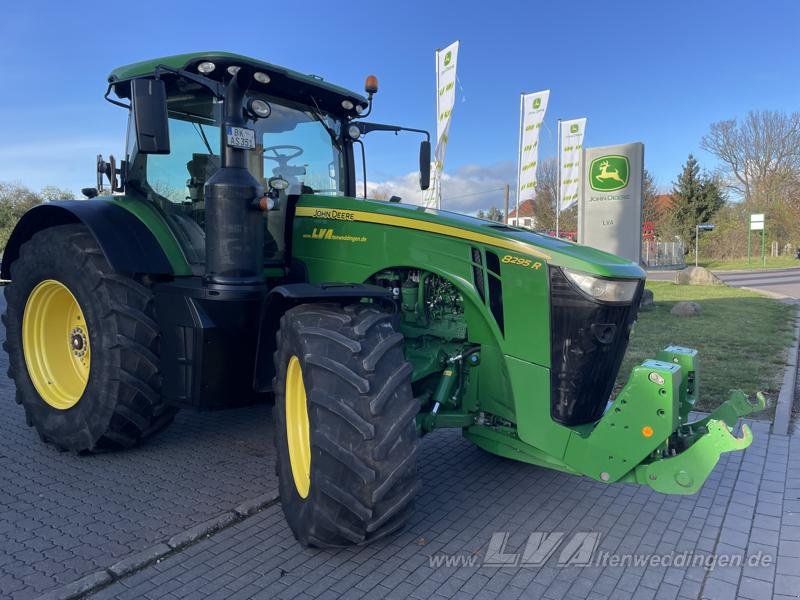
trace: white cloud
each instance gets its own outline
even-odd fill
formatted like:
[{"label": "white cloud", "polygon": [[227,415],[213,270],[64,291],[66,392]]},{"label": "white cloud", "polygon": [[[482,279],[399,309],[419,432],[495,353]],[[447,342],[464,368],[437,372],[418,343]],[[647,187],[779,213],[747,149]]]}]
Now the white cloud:
[{"label": "white cloud", "polygon": [[[511,185],[511,204],[514,205],[514,191],[516,176],[516,164],[511,160],[488,165],[466,165],[451,172],[445,171],[442,180],[442,209],[464,213],[473,213],[480,209],[487,209],[492,206],[503,208],[503,189],[506,184]],[[367,183],[368,195],[373,196],[389,197],[393,195],[400,196],[405,203],[422,204],[422,193],[419,188],[417,171],[383,181]]]}]

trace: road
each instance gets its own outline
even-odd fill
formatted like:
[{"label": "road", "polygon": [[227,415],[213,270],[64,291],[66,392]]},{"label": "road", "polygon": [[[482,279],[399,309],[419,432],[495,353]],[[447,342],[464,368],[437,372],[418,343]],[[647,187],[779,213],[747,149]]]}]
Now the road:
[{"label": "road", "polygon": [[[788,269],[779,269],[744,271],[713,271],[716,275],[730,286],[753,288],[782,295],[796,299],[800,299],[800,268],[790,268]],[[647,279],[659,281],[673,281],[676,271],[649,271]]]}]

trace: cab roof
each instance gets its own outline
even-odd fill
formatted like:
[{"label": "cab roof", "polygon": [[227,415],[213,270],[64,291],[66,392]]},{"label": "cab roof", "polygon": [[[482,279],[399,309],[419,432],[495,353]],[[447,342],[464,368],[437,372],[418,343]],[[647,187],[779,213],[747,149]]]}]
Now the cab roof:
[{"label": "cab roof", "polygon": [[162,66],[177,70],[184,70],[197,73],[197,66],[203,62],[213,62],[216,68],[205,76],[219,80],[230,66],[248,66],[255,70],[267,73],[271,79],[268,84],[255,85],[266,93],[278,96],[300,99],[304,96],[312,95],[330,110],[341,112],[341,102],[346,99],[351,101],[355,106],[362,105],[365,109],[368,101],[364,96],[342,87],[327,82],[315,75],[307,75],[279,66],[256,59],[233,53],[220,51],[210,51],[174,55],[147,60],[119,67],[113,70],[108,77],[109,85],[113,87],[115,94],[122,98],[128,98],[130,93],[130,80],[154,75],[157,67]]}]

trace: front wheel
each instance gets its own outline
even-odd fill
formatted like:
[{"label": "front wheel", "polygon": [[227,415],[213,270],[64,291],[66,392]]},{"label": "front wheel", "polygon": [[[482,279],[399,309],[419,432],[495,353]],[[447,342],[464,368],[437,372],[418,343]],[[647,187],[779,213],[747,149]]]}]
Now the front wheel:
[{"label": "front wheel", "polygon": [[415,458],[418,442],[414,417],[420,408],[411,391],[411,366],[403,357],[403,335],[393,330],[392,315],[370,304],[307,304],[291,309],[282,317],[275,357],[276,375],[275,434],[280,493],[284,514],[296,538],[305,546],[338,547],[369,542],[403,527],[413,512],[413,499],[419,487]]}]

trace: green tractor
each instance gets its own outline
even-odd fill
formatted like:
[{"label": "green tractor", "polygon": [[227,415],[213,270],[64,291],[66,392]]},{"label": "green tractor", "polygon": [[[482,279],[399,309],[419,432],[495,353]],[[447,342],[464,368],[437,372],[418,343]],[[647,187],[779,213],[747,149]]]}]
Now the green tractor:
[{"label": "green tractor", "polygon": [[179,408],[206,410],[241,406],[273,394],[280,500],[289,525],[300,543],[322,547],[365,543],[395,531],[408,522],[419,483],[416,466],[419,436],[440,428],[460,428],[467,439],[493,454],[606,482],[632,482],[666,493],[696,493],[724,452],[748,447],[753,436],[745,425],[739,438],[732,433],[738,418],[764,405],[738,392],[709,417],[688,421],[699,389],[696,351],[670,346],[634,369],[626,385],[609,401],[637,313],[646,275],[638,265],[600,251],[498,223],[402,203],[357,199],[356,162],[366,169],[361,138],[376,131],[421,132],[420,185],[429,187],[430,139],[425,131],[367,121],[378,81],[368,77],[364,96],[297,72],[232,53],[211,52],[173,56],[121,67],[111,73],[106,98],[130,111],[124,162],[98,160],[98,187],[83,190],[90,200],[55,202],[35,207],[22,217],[5,248],[0,275],[7,281],[6,344],[17,399],[42,440],[65,450],[88,452],[129,448],[168,425]]}]

